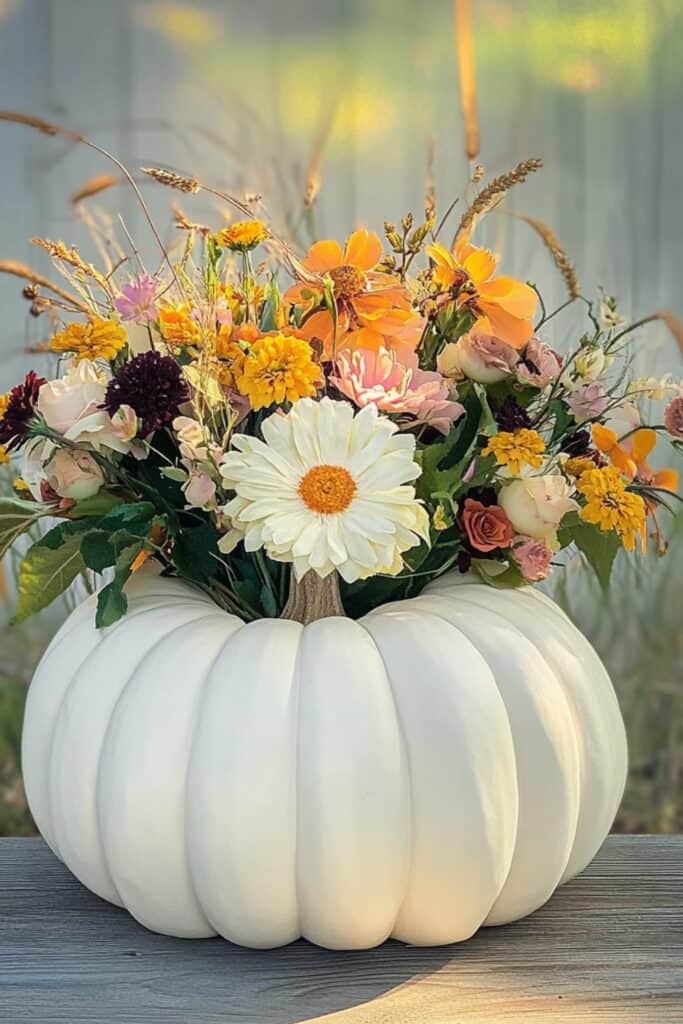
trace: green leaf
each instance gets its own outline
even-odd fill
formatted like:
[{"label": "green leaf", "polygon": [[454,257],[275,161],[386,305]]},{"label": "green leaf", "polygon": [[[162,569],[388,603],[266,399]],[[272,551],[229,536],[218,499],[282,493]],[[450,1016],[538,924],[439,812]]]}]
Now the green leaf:
[{"label": "green leaf", "polygon": [[82,538],[80,550],[85,564],[92,571],[100,573],[106,568],[114,565],[116,558],[116,552],[111,542],[110,535],[100,529],[90,531]]},{"label": "green leaf", "polygon": [[54,514],[54,509],[32,502],[12,497],[2,497],[0,501],[0,559],[4,555],[18,538],[42,518],[49,515]]},{"label": "green leaf", "polygon": [[106,515],[99,523],[99,529],[111,533],[123,529],[137,536],[145,536],[149,531],[156,512],[154,505],[146,500],[132,504],[123,503]]},{"label": "green leaf", "polygon": [[143,548],[143,541],[137,540],[120,552],[115,563],[114,579],[101,590],[98,596],[98,603],[96,617],[96,628],[105,628],[110,626],[121,618],[127,612],[127,598],[124,592],[124,587],[130,576],[132,563]]},{"label": "green leaf", "polygon": [[80,501],[68,511],[71,518],[94,517],[100,517],[106,515],[118,506],[122,504],[122,499],[102,491],[101,490],[98,494]]},{"label": "green leaf", "polygon": [[615,558],[622,545],[619,537],[614,531],[604,532],[592,524],[579,521],[571,528],[572,539],[594,571],[603,589],[608,587],[612,568]]},{"label": "green leaf", "polygon": [[62,522],[58,524],[45,534],[36,542],[37,546],[48,548],[51,550],[57,550],[72,538],[79,538],[85,532],[91,529],[99,521],[82,519],[74,521],[68,520]]},{"label": "green leaf", "polygon": [[161,475],[169,479],[183,484],[188,478],[188,473],[179,467],[168,466],[170,467],[162,467],[160,470]]},{"label": "green leaf", "polygon": [[550,402],[549,407],[554,417],[554,423],[553,432],[550,441],[550,446],[555,443],[573,428],[576,429],[576,424],[574,419],[568,411],[564,403],[559,399],[555,399]]},{"label": "green leaf", "polygon": [[78,532],[66,537],[59,547],[54,548],[43,542],[45,538],[30,548],[21,563],[18,580],[18,597],[16,613],[12,621],[18,623],[47,606],[68,588],[77,576],[83,572],[86,568],[80,553],[81,538]]},{"label": "green leaf", "polygon": [[185,531],[176,536],[172,556],[173,563],[181,574],[187,578],[199,582],[205,582],[210,578],[215,575],[220,566],[219,555],[217,544],[220,535],[212,524],[206,522],[196,527]]},{"label": "green leaf", "polygon": [[260,603],[266,616],[273,618],[277,617],[278,611],[277,603],[273,594],[270,588],[264,585],[262,585],[260,593]]}]

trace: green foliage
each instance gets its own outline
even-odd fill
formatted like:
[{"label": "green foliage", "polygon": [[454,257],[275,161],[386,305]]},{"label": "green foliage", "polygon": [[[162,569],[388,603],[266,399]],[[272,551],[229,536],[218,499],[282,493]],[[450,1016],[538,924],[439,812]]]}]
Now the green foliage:
[{"label": "green foliage", "polygon": [[42,518],[52,513],[52,508],[14,497],[4,496],[0,498],[0,559],[9,550],[16,540],[26,532]]},{"label": "green foliage", "polygon": [[582,521],[576,513],[571,513],[564,517],[561,528],[558,532],[558,538],[562,549],[573,543],[584,556],[588,564],[594,572],[602,588],[608,588],[615,558],[622,547],[622,543],[619,537],[614,531],[604,532],[598,526]]},{"label": "green foliage", "polygon": [[220,565],[220,557],[217,544],[220,535],[214,526],[207,521],[190,529],[184,529],[175,539],[172,556],[173,563],[181,575],[192,581],[203,583],[215,575]]},{"label": "green foliage", "polygon": [[81,531],[74,529],[78,523],[66,523],[56,527],[30,548],[21,563],[18,579],[18,598],[16,611],[13,622],[17,623],[46,607],[67,589],[86,568],[80,552]]},{"label": "green foliage", "polygon": [[143,540],[138,540],[125,547],[118,553],[114,566],[114,579],[99,592],[96,619],[96,627],[103,628],[110,626],[121,618],[127,612],[127,599],[123,589],[130,576],[132,564],[143,548]]}]

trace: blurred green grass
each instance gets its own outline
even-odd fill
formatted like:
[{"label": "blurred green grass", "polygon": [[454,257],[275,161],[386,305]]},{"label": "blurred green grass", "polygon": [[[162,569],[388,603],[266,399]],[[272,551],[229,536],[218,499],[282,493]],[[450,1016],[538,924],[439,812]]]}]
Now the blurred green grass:
[{"label": "blurred green grass", "polygon": [[[615,567],[614,586],[605,596],[577,555],[564,570],[557,570],[549,590],[596,647],[612,676],[626,723],[630,754],[630,767],[626,792],[615,826],[615,831],[667,833],[683,832],[683,632],[681,628],[681,571],[683,552],[683,518],[679,517],[671,529],[669,554],[664,559],[653,555],[639,561],[620,555]],[[20,781],[20,736],[25,696],[33,669],[66,609],[54,609],[16,628],[4,624],[0,632],[0,836],[34,834],[35,830]]]}]

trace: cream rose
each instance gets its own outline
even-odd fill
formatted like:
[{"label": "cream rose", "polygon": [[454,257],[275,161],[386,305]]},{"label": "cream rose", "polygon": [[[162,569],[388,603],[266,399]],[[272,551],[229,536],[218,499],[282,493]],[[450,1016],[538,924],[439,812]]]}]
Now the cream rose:
[{"label": "cream rose", "polygon": [[560,474],[548,474],[541,476],[532,476],[517,478],[502,488],[499,498],[499,502],[518,533],[540,540],[544,540],[554,551],[558,547],[556,532],[562,519],[567,513],[578,509],[578,503],[571,498],[573,488]]},{"label": "cream rose", "polygon": [[50,428],[65,435],[75,423],[91,413],[95,412],[104,400],[107,385],[101,378],[92,362],[88,360],[82,360],[61,378],[45,383],[40,389],[36,408]]},{"label": "cream rose", "polygon": [[58,449],[45,468],[45,473],[48,484],[60,497],[73,499],[78,501],[95,495],[100,489],[104,482],[104,477],[99,467],[89,452],[81,451],[70,452],[63,449]]}]

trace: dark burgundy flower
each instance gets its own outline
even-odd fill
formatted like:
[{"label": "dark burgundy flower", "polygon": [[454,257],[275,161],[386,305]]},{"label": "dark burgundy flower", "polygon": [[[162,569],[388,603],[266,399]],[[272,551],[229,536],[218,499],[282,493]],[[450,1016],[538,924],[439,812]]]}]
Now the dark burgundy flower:
[{"label": "dark burgundy flower", "polygon": [[26,376],[24,382],[16,386],[10,391],[6,410],[0,421],[0,443],[10,450],[19,448],[27,439],[29,432],[29,424],[34,415],[35,408],[41,386],[46,383],[45,378],[39,377],[31,370]]},{"label": "dark burgundy flower", "polygon": [[108,385],[103,406],[111,416],[123,405],[130,405],[142,422],[141,433],[145,436],[172,422],[182,404],[189,399],[189,388],[183,377],[179,364],[171,356],[163,356],[155,351],[148,351],[136,356],[120,368]]},{"label": "dark burgundy flower", "polygon": [[513,432],[517,429],[530,428],[531,424],[531,420],[528,414],[525,410],[512,396],[507,396],[495,412],[494,416],[499,427],[503,431]]},{"label": "dark burgundy flower", "polygon": [[573,457],[586,455],[592,447],[591,431],[583,429],[575,432],[566,438],[562,445],[562,451]]}]

